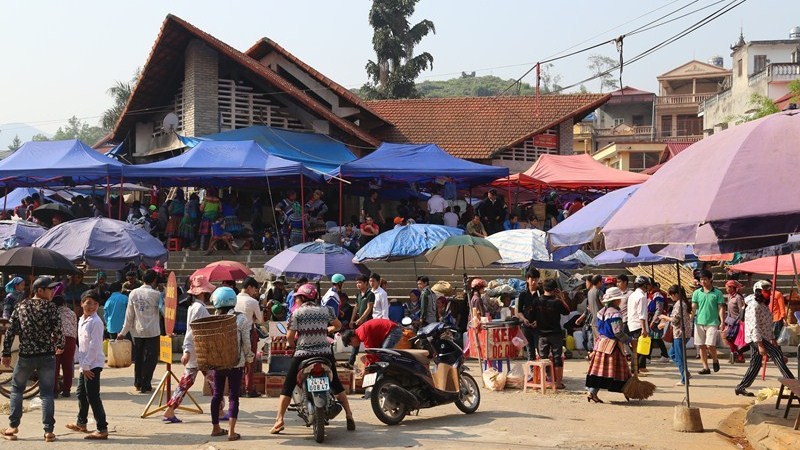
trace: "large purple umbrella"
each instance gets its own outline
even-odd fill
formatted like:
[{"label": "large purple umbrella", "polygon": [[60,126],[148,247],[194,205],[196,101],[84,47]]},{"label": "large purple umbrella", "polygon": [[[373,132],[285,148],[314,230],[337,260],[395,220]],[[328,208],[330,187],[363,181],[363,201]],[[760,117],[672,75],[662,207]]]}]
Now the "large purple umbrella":
[{"label": "large purple umbrella", "polygon": [[343,247],[333,244],[317,242],[310,242],[293,246],[279,253],[263,265],[267,272],[294,278],[305,277],[315,281],[325,277],[329,277],[337,273],[344,275],[347,280],[354,280],[357,276],[367,272],[366,267],[360,264],[353,264],[354,255]]},{"label": "large purple umbrella", "polygon": [[129,223],[100,217],[78,219],[60,224],[52,228],[34,242],[33,246],[49,249],[61,254],[71,261],[83,261],[96,268],[118,270],[130,263],[143,263],[152,266],[158,261],[165,262],[169,255],[161,242],[143,229]]},{"label": "large purple umbrella", "polygon": [[676,156],[640,187],[603,228],[607,249],[628,248],[651,244],[694,244],[695,254],[708,254],[753,249],[784,242],[789,234],[800,231],[800,201],[794,188],[797,177],[796,168],[800,166],[800,111],[789,110],[731,128],[697,142]]}]

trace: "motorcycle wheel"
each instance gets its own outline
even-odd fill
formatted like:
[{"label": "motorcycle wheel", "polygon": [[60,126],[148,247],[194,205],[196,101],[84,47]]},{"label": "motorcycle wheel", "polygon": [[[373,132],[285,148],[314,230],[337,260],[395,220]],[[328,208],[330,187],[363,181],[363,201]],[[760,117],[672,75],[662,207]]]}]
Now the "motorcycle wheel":
[{"label": "motorcycle wheel", "polygon": [[480,403],[480,391],[478,385],[472,376],[466,373],[462,373],[460,376],[460,391],[458,399],[456,399],[455,403],[459,410],[467,414],[471,414],[478,410]]},{"label": "motorcycle wheel", "polygon": [[393,386],[400,386],[395,380],[390,378],[382,378],[373,386],[371,397],[371,405],[374,413],[380,421],[388,425],[395,425],[401,422],[404,418],[407,412],[404,404],[389,396],[387,391]]},{"label": "motorcycle wheel", "polygon": [[314,417],[313,426],[313,430],[315,441],[318,443],[323,443],[325,435],[324,431],[325,427],[325,418],[323,414],[323,411],[317,410]]}]

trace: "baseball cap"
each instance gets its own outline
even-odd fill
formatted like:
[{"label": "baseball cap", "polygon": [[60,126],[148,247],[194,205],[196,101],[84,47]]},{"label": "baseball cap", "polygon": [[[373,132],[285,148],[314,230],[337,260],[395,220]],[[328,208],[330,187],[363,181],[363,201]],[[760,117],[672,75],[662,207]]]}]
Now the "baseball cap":
[{"label": "baseball cap", "polygon": [[54,282],[53,278],[47,277],[39,277],[32,283],[32,288],[34,292],[38,289],[44,289],[49,288],[53,289],[59,285],[59,282]]}]

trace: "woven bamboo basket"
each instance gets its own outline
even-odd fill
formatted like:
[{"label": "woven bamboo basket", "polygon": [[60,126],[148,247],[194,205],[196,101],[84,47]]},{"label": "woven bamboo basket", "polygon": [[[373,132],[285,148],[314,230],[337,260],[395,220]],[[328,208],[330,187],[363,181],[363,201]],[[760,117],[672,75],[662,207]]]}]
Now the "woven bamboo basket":
[{"label": "woven bamboo basket", "polygon": [[194,335],[194,344],[197,356],[197,365],[202,370],[234,368],[239,360],[239,342],[235,315],[224,315],[222,316],[212,316],[195,320],[189,325]]}]

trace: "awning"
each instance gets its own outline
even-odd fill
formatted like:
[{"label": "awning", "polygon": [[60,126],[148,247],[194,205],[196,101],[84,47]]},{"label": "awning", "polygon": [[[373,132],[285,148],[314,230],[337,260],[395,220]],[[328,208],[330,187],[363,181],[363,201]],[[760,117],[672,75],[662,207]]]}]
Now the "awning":
[{"label": "awning", "polygon": [[26,143],[8,157],[0,162],[0,182],[7,186],[40,186],[72,184],[87,184],[106,181],[107,177],[116,182],[122,171],[123,164],[99,153],[86,144],[78,140],[65,140],[61,141],[34,141]]}]

